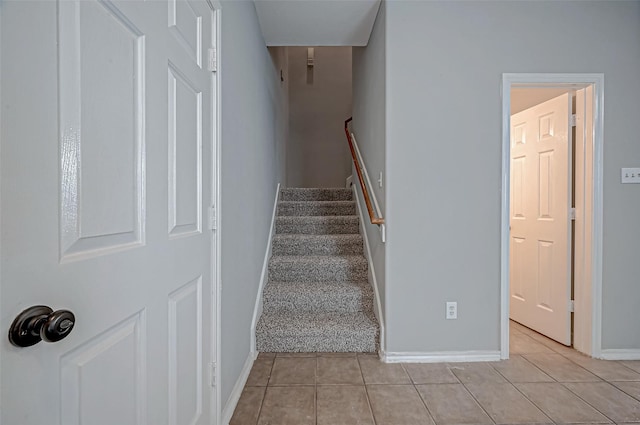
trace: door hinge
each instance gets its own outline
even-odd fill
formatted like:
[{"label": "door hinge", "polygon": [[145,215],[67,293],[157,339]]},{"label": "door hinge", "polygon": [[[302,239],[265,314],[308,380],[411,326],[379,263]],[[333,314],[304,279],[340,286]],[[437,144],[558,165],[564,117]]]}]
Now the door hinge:
[{"label": "door hinge", "polygon": [[208,49],[208,53],[207,70],[211,72],[217,72],[217,51],[215,47]]},{"label": "door hinge", "polygon": [[215,388],[216,386],[216,363],[209,363],[210,375],[210,386]]},{"label": "door hinge", "polygon": [[217,214],[216,207],[212,205],[209,209],[209,229],[212,230],[217,230]]},{"label": "door hinge", "polygon": [[570,220],[576,220],[576,208],[570,208]]},{"label": "door hinge", "polygon": [[575,127],[577,124],[577,118],[576,114],[572,114],[570,118],[570,123],[571,127]]},{"label": "door hinge", "polygon": [[570,306],[569,304],[570,312],[573,313],[575,312],[575,302],[574,300],[570,300]]}]

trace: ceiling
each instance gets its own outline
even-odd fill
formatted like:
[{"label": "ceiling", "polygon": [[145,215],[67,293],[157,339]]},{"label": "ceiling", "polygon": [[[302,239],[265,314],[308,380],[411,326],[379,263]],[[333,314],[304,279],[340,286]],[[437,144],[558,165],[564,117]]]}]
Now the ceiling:
[{"label": "ceiling", "polygon": [[366,46],[380,5],[380,0],[254,0],[257,13],[262,32],[267,46]]},{"label": "ceiling", "polygon": [[511,88],[511,115],[515,114],[538,104],[554,98],[570,91],[570,88]]}]

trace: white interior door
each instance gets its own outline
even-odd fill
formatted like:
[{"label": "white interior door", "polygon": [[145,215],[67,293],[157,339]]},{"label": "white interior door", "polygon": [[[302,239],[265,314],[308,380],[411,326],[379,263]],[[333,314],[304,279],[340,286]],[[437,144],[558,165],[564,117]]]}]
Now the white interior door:
[{"label": "white interior door", "polygon": [[[212,202],[212,74],[206,70],[206,54],[212,42],[213,12],[204,0],[142,1],[68,0],[60,1],[3,1],[1,7],[1,154],[1,329],[1,421],[3,425],[82,424],[212,424],[212,393],[208,368],[212,358],[212,236],[205,219]],[[75,327],[66,338],[54,343],[42,342],[24,349],[11,345],[5,335],[15,317],[32,304],[68,309],[75,314]]]},{"label": "white interior door", "polygon": [[571,345],[571,319],[570,306],[571,290],[570,243],[571,165],[571,98],[568,93],[511,116],[511,160],[510,253],[510,318],[566,345]]}]

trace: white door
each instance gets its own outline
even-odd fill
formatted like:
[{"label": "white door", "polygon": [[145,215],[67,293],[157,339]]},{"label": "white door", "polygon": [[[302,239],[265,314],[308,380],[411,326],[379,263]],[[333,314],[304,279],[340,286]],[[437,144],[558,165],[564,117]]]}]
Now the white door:
[{"label": "white door", "polygon": [[571,172],[571,98],[568,93],[511,116],[511,165],[510,248],[510,318],[566,345],[571,345],[571,317],[570,308],[571,286],[570,266],[571,244],[570,234]]},{"label": "white door", "polygon": [[[1,358],[1,425],[88,424],[208,424],[213,422],[209,364],[212,360],[212,234],[205,219],[212,200],[212,73],[206,70],[206,54],[212,42],[213,12],[204,0],[151,1],[66,0],[60,1],[3,1],[1,7],[1,231]],[[21,348],[11,345],[6,335],[14,318],[24,309],[37,304],[73,311],[76,325],[65,339]]]}]

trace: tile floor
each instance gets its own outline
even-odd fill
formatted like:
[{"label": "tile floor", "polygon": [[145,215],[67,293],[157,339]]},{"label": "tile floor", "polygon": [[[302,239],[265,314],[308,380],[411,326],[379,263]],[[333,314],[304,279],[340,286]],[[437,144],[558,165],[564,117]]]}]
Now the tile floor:
[{"label": "tile floor", "polygon": [[261,353],[255,362],[230,425],[325,425],[516,424],[593,424],[610,423],[623,424],[640,422],[640,361],[599,361],[582,355],[512,321],[511,328],[511,358],[506,361],[485,363],[383,364],[372,354],[303,353],[299,354]]}]

